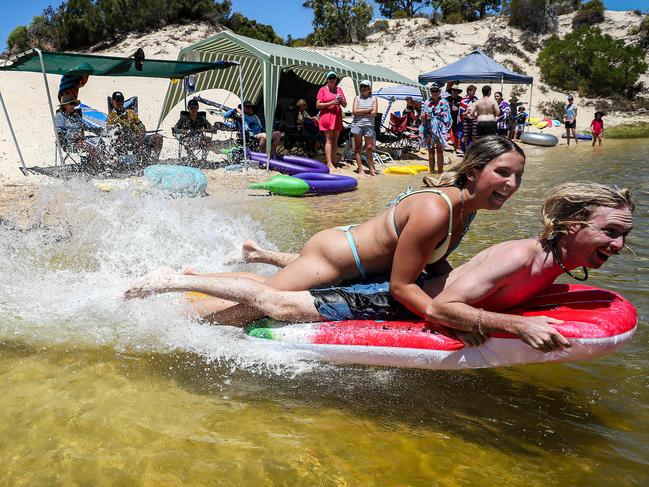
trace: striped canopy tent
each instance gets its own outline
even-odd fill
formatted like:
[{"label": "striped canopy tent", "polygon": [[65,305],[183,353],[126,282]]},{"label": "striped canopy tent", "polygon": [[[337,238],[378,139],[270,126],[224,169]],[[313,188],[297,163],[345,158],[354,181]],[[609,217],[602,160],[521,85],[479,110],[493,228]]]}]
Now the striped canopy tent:
[{"label": "striped canopy tent", "polygon": [[[234,70],[216,70],[195,75],[195,91],[219,88],[235,93],[240,91],[240,82],[243,86],[242,94],[245,99],[257,103],[263,95],[265,124],[267,131],[272,130],[280,75],[283,71],[292,71],[297,75],[307,81],[316,84],[324,84],[327,71],[334,70],[340,78],[351,77],[357,94],[359,89],[359,82],[365,78],[373,82],[382,82],[413,86],[422,89],[422,85],[417,82],[386,68],[337,58],[310,50],[279,45],[235,34],[229,31],[224,31],[181,50],[178,57],[178,61],[209,62],[216,60],[240,62],[240,70],[239,74]],[[159,126],[176,104],[186,96],[182,83],[170,82],[160,117]],[[267,158],[270,158],[271,145],[266,145]],[[269,133],[266,140],[272,140]]]}]

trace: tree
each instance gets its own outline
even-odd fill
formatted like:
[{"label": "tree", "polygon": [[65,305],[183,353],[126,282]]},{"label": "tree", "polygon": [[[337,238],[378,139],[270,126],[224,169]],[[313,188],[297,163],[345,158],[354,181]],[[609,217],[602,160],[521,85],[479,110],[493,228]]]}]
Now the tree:
[{"label": "tree", "polygon": [[511,0],[509,4],[510,17],[509,20],[509,25],[528,31],[536,33],[546,33],[556,30],[556,17],[554,9],[554,2],[550,0]]},{"label": "tree", "polygon": [[29,40],[28,31],[26,26],[19,26],[11,31],[7,39],[7,45],[9,49],[13,52],[21,52],[29,48]]},{"label": "tree", "polygon": [[413,17],[417,14],[424,8],[432,6],[434,0],[375,0],[375,3],[379,5],[379,10],[382,16],[387,18],[404,17],[409,18]]},{"label": "tree", "polygon": [[622,41],[613,38],[596,27],[582,27],[560,39],[557,35],[551,37],[537,59],[543,81],[563,91],[577,91],[581,94],[592,97],[617,95],[635,96],[641,87],[637,80],[646,71],[647,65],[644,61],[644,50],[636,46],[628,46]]},{"label": "tree", "polygon": [[314,12],[312,23],[314,29],[313,34],[313,40],[316,45],[325,45],[341,43],[349,43],[363,41],[369,33],[368,25],[373,15],[373,8],[364,0],[308,0],[302,5],[306,8],[311,8]]},{"label": "tree", "polygon": [[443,18],[454,22],[461,21],[473,21],[484,18],[488,11],[497,12],[501,10],[503,0],[441,0],[440,2]]}]

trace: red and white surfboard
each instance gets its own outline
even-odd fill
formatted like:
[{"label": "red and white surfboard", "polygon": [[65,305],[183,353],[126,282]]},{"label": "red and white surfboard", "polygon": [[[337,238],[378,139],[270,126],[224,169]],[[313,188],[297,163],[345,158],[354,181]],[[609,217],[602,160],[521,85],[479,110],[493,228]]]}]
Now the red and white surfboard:
[{"label": "red and white surfboard", "polygon": [[531,348],[514,335],[494,334],[483,344],[477,347],[466,347],[452,336],[446,328],[425,322],[351,321],[288,324],[269,321],[260,322],[245,330],[252,339],[272,340],[276,346],[312,352],[316,359],[334,363],[357,364],[430,369],[450,369],[479,368],[539,363],[562,362],[591,359],[617,351],[631,338],[637,326],[637,313],[632,304],[617,293],[593,287],[575,284],[555,284],[521,308],[513,309],[507,312],[524,316],[542,315],[557,318],[565,322],[554,327],[573,344],[571,348],[545,353]]}]

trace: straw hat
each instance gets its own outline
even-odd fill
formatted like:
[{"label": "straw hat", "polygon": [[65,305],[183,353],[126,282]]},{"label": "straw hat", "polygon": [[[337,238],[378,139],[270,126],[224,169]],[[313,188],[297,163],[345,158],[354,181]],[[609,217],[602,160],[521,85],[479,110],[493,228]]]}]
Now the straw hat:
[{"label": "straw hat", "polygon": [[61,101],[59,105],[60,107],[66,105],[70,104],[74,104],[74,106],[77,106],[80,102],[79,100],[75,98],[72,94],[64,94],[61,99]]}]

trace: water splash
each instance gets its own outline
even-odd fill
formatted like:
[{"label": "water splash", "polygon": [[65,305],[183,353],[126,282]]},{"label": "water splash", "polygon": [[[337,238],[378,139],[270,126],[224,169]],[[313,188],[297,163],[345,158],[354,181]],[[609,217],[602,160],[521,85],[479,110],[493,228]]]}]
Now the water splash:
[{"label": "water splash", "polygon": [[[238,367],[248,367],[292,374],[310,367],[298,354],[276,351],[245,338],[239,329],[204,325],[182,316],[183,299],[177,295],[156,296],[145,300],[124,301],[121,295],[134,278],[162,264],[178,268],[188,265],[210,272],[236,270],[224,263],[237,256],[245,239],[253,238],[272,248],[259,225],[248,217],[238,213],[239,206],[230,207],[212,198],[166,198],[162,194],[124,189],[106,193],[81,180],[52,185],[34,203],[27,222],[12,214],[0,224],[0,248],[4,249],[0,265],[0,279],[3,284],[0,294],[0,337],[45,345],[67,343],[78,346],[111,346],[118,350],[162,352],[178,350],[199,354],[208,361],[230,361]],[[245,270],[267,273],[273,269],[266,266],[250,266]]]}]

